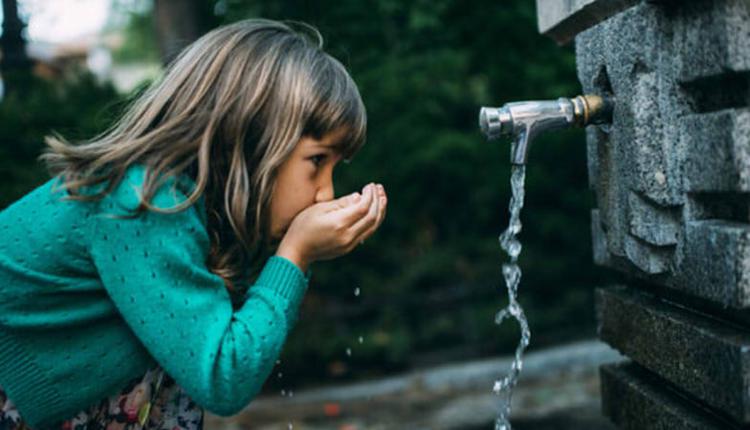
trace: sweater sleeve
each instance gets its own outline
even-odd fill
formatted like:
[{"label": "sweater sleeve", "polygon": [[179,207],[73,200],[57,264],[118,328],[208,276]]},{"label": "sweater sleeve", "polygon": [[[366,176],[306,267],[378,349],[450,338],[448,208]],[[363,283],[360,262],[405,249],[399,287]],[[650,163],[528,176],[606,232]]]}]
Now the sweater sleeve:
[{"label": "sweater sleeve", "polygon": [[[124,320],[153,357],[198,404],[214,414],[226,416],[235,414],[244,408],[260,390],[275,364],[290,328],[294,325],[300,302],[307,288],[308,279],[295,264],[279,256],[272,256],[266,263],[255,283],[250,287],[243,305],[234,311],[222,278],[208,270],[206,263],[209,246],[209,238],[197,203],[178,213],[164,214],[148,211],[132,219],[115,219],[102,212],[117,213],[117,209],[136,207],[138,198],[130,175],[112,193],[100,202],[100,213],[95,217],[91,233],[89,251],[104,287]],[[161,208],[170,207],[184,199],[160,187],[151,203]]]}]

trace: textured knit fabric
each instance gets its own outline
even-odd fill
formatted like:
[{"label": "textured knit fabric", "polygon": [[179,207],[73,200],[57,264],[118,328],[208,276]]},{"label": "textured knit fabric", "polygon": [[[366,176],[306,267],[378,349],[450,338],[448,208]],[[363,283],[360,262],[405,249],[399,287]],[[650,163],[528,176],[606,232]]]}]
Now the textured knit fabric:
[{"label": "textured knit fabric", "polygon": [[[199,404],[214,414],[226,416],[239,412],[259,392],[296,320],[299,304],[307,288],[309,275],[284,258],[275,255],[267,261],[254,285],[248,289],[243,305],[235,311],[223,280],[206,268],[209,243],[203,201],[173,215],[147,212],[133,219],[116,219],[112,215],[124,215],[137,206],[146,168],[136,163],[129,168],[121,183],[103,200],[92,203],[60,199],[67,192],[52,187],[59,178],[53,178],[0,212],[0,383],[30,426],[36,430],[54,426],[97,401],[122,389],[128,381],[158,364]],[[184,200],[194,183],[184,175],[176,181],[171,177],[159,188],[151,203],[160,208],[169,208]]]}]

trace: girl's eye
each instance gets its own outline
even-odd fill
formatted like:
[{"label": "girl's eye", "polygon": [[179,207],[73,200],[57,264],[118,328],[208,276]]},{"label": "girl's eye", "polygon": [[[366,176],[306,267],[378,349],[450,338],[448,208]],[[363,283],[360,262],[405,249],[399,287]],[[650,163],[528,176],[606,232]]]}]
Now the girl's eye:
[{"label": "girl's eye", "polygon": [[310,157],[310,160],[317,166],[318,166],[324,161],[326,156],[324,154],[321,154]]}]

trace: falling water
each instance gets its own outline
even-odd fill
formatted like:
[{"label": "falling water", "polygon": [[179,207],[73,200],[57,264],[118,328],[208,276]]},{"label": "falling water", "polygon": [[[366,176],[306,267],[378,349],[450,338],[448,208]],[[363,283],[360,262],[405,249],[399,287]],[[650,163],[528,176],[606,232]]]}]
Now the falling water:
[{"label": "falling water", "polygon": [[529,343],[530,337],[530,332],[524,312],[517,300],[518,285],[521,277],[521,271],[516,262],[521,251],[521,243],[514,237],[521,232],[520,212],[523,206],[524,194],[525,165],[512,165],[511,178],[512,195],[509,206],[510,218],[508,228],[500,235],[499,240],[502,248],[510,257],[510,262],[503,264],[502,269],[508,293],[509,302],[508,306],[502,309],[496,314],[495,323],[499,325],[510,316],[514,317],[519,323],[521,330],[521,338],[515,352],[515,356],[509,373],[501,379],[496,381],[493,388],[493,392],[501,397],[498,417],[495,424],[495,430],[511,430],[510,417],[512,392],[522,367],[522,355]]}]

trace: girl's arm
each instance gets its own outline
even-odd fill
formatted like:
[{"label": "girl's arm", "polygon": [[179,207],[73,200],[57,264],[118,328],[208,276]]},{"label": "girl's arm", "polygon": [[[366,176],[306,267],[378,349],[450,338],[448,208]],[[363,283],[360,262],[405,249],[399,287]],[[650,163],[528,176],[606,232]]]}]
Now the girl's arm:
[{"label": "girl's arm", "polygon": [[[125,321],[153,357],[196,402],[214,414],[226,416],[235,414],[244,408],[260,390],[275,364],[290,329],[294,324],[308,280],[298,267],[283,257],[274,256],[267,261],[257,281],[248,291],[247,300],[239,310],[233,311],[229,295],[221,277],[209,271],[205,264],[209,247],[209,238],[197,204],[175,214],[144,213],[133,219],[113,219],[98,213],[90,233],[90,254],[107,292]],[[100,202],[102,211],[112,213],[122,206],[133,208],[138,203],[135,186],[142,182],[142,171],[130,170],[116,190]],[[178,198],[167,188],[169,181],[155,194],[152,204],[162,208],[170,207],[187,197],[182,193]]]}]

